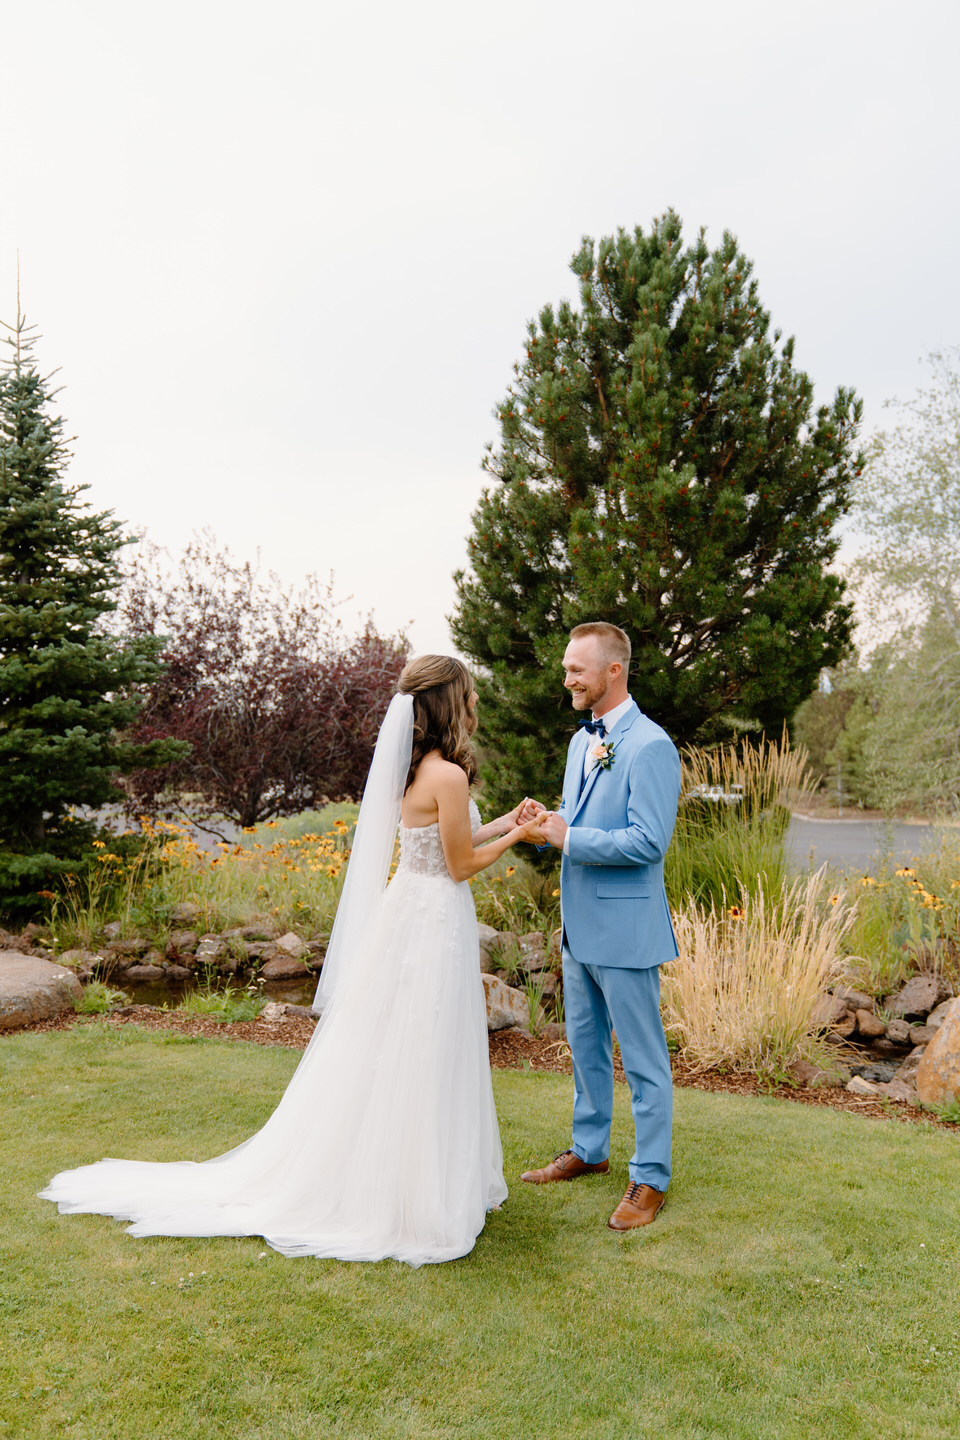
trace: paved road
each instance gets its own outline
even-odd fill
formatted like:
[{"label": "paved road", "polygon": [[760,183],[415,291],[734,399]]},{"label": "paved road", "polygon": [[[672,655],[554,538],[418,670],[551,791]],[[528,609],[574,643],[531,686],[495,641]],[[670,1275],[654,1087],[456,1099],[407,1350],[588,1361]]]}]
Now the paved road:
[{"label": "paved road", "polygon": [[856,820],[810,820],[793,816],[788,836],[789,853],[796,864],[804,868],[812,861],[815,868],[827,862],[847,870],[868,872],[875,868],[879,857],[890,848],[894,861],[903,864],[937,843],[938,834],[930,825],[885,824],[881,822]]}]

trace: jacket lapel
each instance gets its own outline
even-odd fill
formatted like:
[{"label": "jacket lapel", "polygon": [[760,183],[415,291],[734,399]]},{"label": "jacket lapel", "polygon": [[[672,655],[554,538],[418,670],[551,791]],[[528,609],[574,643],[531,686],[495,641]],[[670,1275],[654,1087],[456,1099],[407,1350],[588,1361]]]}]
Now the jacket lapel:
[{"label": "jacket lapel", "polygon": [[[640,712],[635,703],[605,738],[615,746],[631,727]],[[602,767],[597,763],[584,780],[571,819],[575,819],[596,782]],[[592,742],[592,737],[585,730],[583,733],[587,742],[580,750],[581,774],[587,749]],[[616,757],[612,763],[616,764]]]}]

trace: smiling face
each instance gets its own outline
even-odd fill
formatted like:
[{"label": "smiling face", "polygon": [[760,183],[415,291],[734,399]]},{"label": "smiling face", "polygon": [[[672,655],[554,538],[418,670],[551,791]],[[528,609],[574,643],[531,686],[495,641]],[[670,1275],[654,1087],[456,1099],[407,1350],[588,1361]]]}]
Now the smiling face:
[{"label": "smiling face", "polygon": [[595,636],[590,635],[569,641],[563,659],[564,685],[571,693],[573,708],[578,711],[592,711],[600,716],[624,698],[618,691],[625,688],[622,682],[623,666],[619,663],[606,661],[599,641]]}]

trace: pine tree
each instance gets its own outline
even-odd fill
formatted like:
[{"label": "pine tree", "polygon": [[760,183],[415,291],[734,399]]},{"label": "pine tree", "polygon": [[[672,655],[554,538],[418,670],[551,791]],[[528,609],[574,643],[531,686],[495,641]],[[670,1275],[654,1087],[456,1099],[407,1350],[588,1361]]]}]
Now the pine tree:
[{"label": "pine tree", "polygon": [[851,478],[861,462],[853,447],[862,407],[851,391],[839,388],[832,404],[814,410],[812,381],[793,366],[794,343],[771,331],[747,260],[730,234],[711,252],[703,234],[684,250],[679,218],[670,211],[649,229],[584,243],[570,265],[580,284],[580,305],[546,306],[528,329],[526,349],[498,415],[502,439],[483,464],[496,483],[483,492],[468,543],[470,573],[458,572],[453,632],[461,652],[479,664],[487,780],[494,805],[525,789],[548,797],[557,791],[572,722],[561,689],[560,661],[570,626],[589,620],[611,621],[628,631],[634,647],[630,689],[642,707],[680,743],[709,738],[741,720],[778,728],[849,645],[850,617],[842,580],[825,569],[837,550],[836,521],[847,509]]},{"label": "pine tree", "polygon": [[31,352],[37,337],[19,313],[16,326],[5,326],[10,353],[0,378],[0,911],[31,906],[39,888],[64,871],[76,867],[95,829],[71,817],[71,806],[100,806],[119,797],[114,776],[137,765],[160,763],[174,753],[169,745],[132,746],[117,735],[136,716],[140,704],[134,689],[157,676],[160,642],[150,639],[125,642],[105,632],[102,621],[115,607],[119,551],[126,542],[110,512],[94,513],[62,479],[70,456],[61,418],[50,415],[50,379],[39,374]]}]

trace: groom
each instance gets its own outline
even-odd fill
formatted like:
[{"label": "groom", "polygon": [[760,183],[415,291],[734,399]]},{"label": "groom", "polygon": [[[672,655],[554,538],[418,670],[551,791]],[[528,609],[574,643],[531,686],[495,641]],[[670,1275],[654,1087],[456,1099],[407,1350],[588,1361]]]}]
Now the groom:
[{"label": "groom", "polygon": [[637,1147],[629,1165],[630,1184],[608,1223],[613,1230],[627,1230],[652,1223],[663,1204],[670,1176],[672,1093],[670,1062],[659,1010],[659,966],[678,954],[664,888],[663,864],[674,826],[680,786],[680,757],[666,733],[641,712],[626,690],[631,648],[627,634],[609,623],[588,623],[574,627],[562,662],[574,709],[587,713],[569,747],[561,808],[553,813],[536,804],[544,839],[562,851],[561,886],[565,1018],[575,1077],[572,1146],[543,1168],[522,1174],[523,1181],[540,1184],[607,1171],[613,1102],[612,1028],[616,1035],[631,1097]]}]

